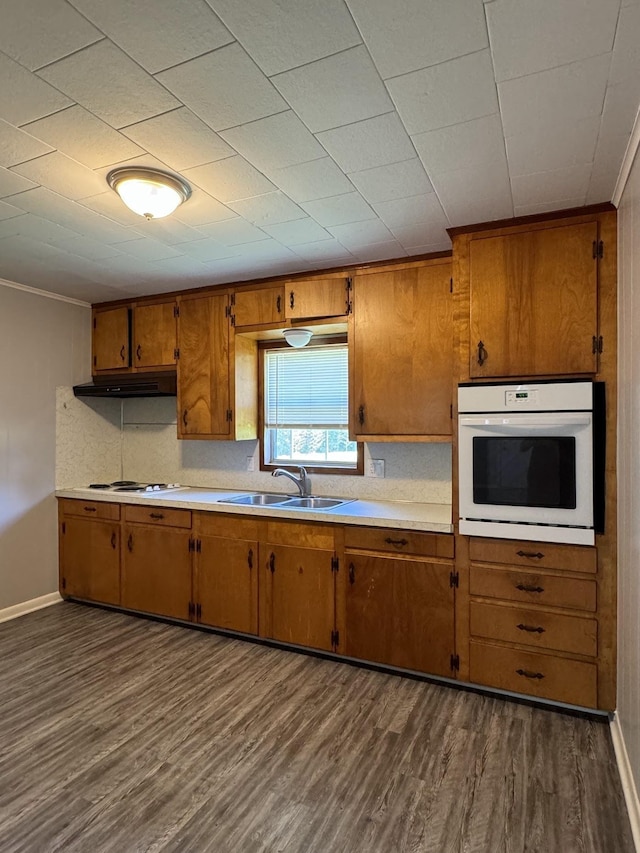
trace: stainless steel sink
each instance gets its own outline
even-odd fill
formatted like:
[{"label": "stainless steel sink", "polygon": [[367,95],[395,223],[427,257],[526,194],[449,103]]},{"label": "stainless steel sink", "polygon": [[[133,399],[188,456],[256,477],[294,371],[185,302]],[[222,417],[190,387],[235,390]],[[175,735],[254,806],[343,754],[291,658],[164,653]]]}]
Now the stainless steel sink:
[{"label": "stainless steel sink", "polygon": [[302,497],[288,500],[286,503],[281,505],[284,508],[305,508],[319,510],[331,509],[338,506],[351,502],[350,500],[329,498],[325,497]]},{"label": "stainless steel sink", "polygon": [[252,505],[257,506],[276,505],[281,504],[290,500],[290,496],[281,494],[261,493],[255,493],[251,494],[245,494],[232,498],[220,499],[219,502],[242,505]]}]

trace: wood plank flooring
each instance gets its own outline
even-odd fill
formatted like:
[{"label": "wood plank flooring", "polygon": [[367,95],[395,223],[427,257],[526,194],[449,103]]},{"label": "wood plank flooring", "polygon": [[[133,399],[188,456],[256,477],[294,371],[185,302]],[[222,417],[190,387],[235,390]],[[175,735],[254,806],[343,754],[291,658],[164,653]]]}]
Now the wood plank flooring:
[{"label": "wood plank flooring", "polygon": [[66,602],[0,625],[0,853],[147,853],[447,853],[632,853],[633,845],[607,724],[288,652]]}]

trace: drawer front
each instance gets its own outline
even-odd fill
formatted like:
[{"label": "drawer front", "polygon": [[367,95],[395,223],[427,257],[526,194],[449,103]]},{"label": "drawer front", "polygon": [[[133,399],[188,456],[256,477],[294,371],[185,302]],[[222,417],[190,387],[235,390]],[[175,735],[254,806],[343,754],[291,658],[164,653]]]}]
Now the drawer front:
[{"label": "drawer front", "polygon": [[473,566],[470,571],[470,595],[504,599],[527,604],[540,604],[596,612],[597,586],[595,580],[578,579],[544,574],[481,566]]},{"label": "drawer front", "polygon": [[190,529],[192,524],[192,514],[190,510],[177,509],[162,507],[153,507],[129,505],[124,505],[124,518],[126,522],[139,523],[153,525],[174,527]]},{"label": "drawer front", "polygon": [[195,512],[194,517],[194,525],[199,535],[252,541],[260,538],[259,534],[261,523],[260,519],[225,515],[218,513]]},{"label": "drawer front", "polygon": [[266,533],[266,543],[331,550],[335,549],[335,529],[333,525],[321,524],[313,524],[282,521],[274,521],[270,519],[265,523]]},{"label": "drawer front", "polygon": [[72,499],[59,499],[59,508],[64,515],[91,518],[96,518],[117,521],[120,519],[120,505],[114,503],[94,501],[88,500],[88,501]]},{"label": "drawer front", "polygon": [[511,540],[487,539],[472,537],[469,544],[471,561],[498,563],[509,565],[564,570],[578,572],[595,573],[597,569],[596,547],[563,545]]},{"label": "drawer front", "polygon": [[496,646],[486,643],[470,641],[470,680],[475,683],[515,692],[592,708],[597,707],[597,669],[595,664]]},{"label": "drawer front", "polygon": [[526,645],[568,653],[595,656],[597,652],[597,621],[593,619],[568,616],[547,611],[471,602],[470,607],[470,631],[473,636]]},{"label": "drawer front", "polygon": [[346,526],[344,530],[345,547],[357,549],[381,551],[396,554],[410,554],[424,556],[446,558],[454,558],[454,539],[452,535],[427,533],[416,531],[401,530],[390,528],[356,527]]}]

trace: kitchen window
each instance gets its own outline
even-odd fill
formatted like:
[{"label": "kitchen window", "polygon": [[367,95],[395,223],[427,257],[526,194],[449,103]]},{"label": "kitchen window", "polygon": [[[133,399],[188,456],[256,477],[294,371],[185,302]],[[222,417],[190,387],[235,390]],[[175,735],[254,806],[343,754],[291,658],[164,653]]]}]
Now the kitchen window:
[{"label": "kitchen window", "polygon": [[357,442],[348,440],[348,354],[346,342],[332,343],[327,342],[296,349],[286,346],[268,345],[263,351],[262,387],[263,391],[263,467],[267,469],[280,466],[301,465],[324,473],[362,473],[362,448]]}]

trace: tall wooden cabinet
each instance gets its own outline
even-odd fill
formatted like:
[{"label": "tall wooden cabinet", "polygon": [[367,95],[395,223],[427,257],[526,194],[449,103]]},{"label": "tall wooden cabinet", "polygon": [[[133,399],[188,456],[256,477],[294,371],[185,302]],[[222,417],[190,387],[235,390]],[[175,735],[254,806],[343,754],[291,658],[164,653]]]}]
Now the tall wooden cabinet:
[{"label": "tall wooden cabinet", "polygon": [[451,265],[449,257],[435,260],[359,272],[353,280],[353,314],[350,323],[350,437],[359,440],[451,440],[451,410],[453,378],[453,320],[451,288]]}]

